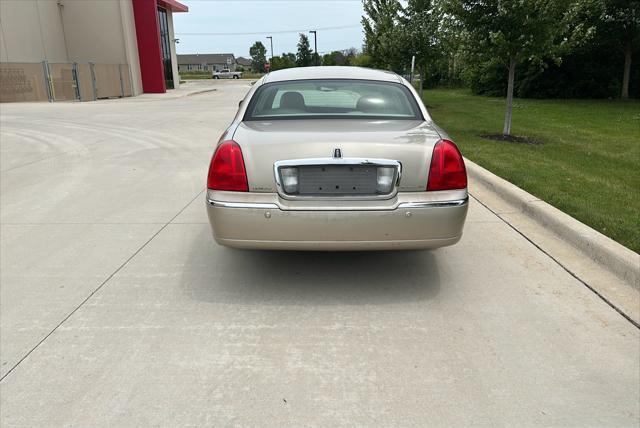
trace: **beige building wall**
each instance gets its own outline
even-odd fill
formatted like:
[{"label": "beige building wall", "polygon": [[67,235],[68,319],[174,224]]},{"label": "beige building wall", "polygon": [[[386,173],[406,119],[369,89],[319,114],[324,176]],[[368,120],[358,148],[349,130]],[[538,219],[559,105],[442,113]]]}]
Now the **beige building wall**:
[{"label": "beige building wall", "polygon": [[115,64],[125,63],[127,59],[124,50],[124,37],[122,29],[122,17],[118,0],[60,0],[62,7],[62,14],[70,60],[78,62],[91,62]]},{"label": "beige building wall", "polygon": [[0,59],[4,62],[40,62],[45,60],[51,62],[68,62],[67,50],[65,44],[60,7],[56,1],[28,0],[0,0],[0,32],[2,36],[2,42],[0,46]]},{"label": "beige building wall", "polygon": [[104,64],[129,64],[132,91],[134,95],[142,93],[142,85],[137,46],[132,0],[0,0],[0,60],[4,62],[40,62],[44,60],[51,62],[76,62],[81,63],[92,62]]},{"label": "beige building wall", "polygon": [[134,17],[133,6],[131,0],[119,0],[119,6],[121,17],[121,22],[126,59],[130,69],[132,90],[133,95],[137,95],[143,93],[142,84],[142,80],[139,61]]},{"label": "beige building wall", "polygon": [[[4,37],[4,31],[2,31],[2,16],[0,12],[0,62],[8,62],[8,55],[6,47],[6,45]],[[2,3],[0,1],[0,8],[2,7]]]}]

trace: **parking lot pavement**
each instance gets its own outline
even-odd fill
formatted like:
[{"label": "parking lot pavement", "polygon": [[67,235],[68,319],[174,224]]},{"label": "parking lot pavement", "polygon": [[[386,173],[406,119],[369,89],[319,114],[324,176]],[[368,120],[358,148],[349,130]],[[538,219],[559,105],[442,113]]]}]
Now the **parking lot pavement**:
[{"label": "parking lot pavement", "polygon": [[248,82],[204,82],[218,90],[182,98],[134,99],[90,103],[4,104],[1,110],[1,353],[0,410],[3,426],[60,425],[384,425],[602,425],[637,426],[640,416],[640,332],[569,273],[472,198],[465,234],[459,245],[430,252],[338,253],[247,252],[222,248],[212,242],[204,206],[205,174],[214,145],[248,88]]}]

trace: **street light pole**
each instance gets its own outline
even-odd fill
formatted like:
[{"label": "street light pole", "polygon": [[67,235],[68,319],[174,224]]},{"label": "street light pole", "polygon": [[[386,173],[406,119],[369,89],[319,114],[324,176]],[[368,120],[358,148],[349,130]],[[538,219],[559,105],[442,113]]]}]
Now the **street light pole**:
[{"label": "street light pole", "polygon": [[312,30],[308,32],[314,34],[314,45],[315,65],[318,66],[319,64],[319,58],[317,50],[317,32],[316,30]]},{"label": "street light pole", "polygon": [[274,55],[273,48],[273,38],[272,36],[268,36],[265,38],[270,39],[271,55],[271,59],[270,63],[272,63]]}]

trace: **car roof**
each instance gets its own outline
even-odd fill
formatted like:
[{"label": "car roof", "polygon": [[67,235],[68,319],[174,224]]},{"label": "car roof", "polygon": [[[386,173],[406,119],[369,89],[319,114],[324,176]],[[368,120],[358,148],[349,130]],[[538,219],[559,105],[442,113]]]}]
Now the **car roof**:
[{"label": "car roof", "polygon": [[401,78],[393,72],[359,67],[341,66],[323,66],[319,67],[298,67],[274,71],[267,74],[262,83],[267,83],[283,81],[314,79],[357,79],[396,82],[401,82]]}]

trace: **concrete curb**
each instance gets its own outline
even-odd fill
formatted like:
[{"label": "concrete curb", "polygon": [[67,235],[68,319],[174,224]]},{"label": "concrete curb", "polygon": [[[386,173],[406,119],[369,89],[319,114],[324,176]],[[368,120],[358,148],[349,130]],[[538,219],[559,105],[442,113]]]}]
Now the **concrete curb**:
[{"label": "concrete curb", "polygon": [[470,179],[480,183],[491,190],[507,202],[559,237],[615,275],[636,289],[640,290],[640,255],[625,247],[577,220],[545,202],[483,168],[469,160],[465,159],[466,168]]},{"label": "concrete curb", "polygon": [[197,95],[205,93],[217,91],[217,88],[212,88],[214,89],[209,89],[201,90],[189,93],[185,95],[186,97],[191,96]]},{"label": "concrete curb", "polygon": [[[164,101],[180,99],[188,97],[202,94],[217,91],[217,88],[205,88],[207,89],[187,90],[183,90],[176,93],[165,93],[141,94],[135,97],[129,98],[135,101]],[[115,102],[123,99],[119,98],[114,100]]]}]

